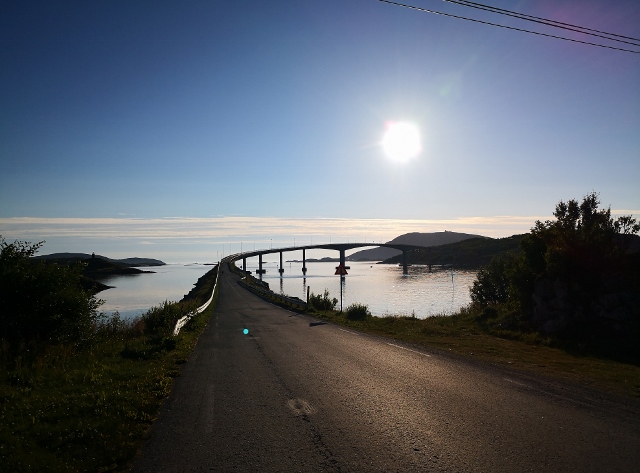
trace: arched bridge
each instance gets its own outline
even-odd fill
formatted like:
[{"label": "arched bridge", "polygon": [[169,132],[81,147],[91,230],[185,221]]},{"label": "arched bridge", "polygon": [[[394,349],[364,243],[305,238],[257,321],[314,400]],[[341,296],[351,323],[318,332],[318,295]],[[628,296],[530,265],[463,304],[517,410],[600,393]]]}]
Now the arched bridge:
[{"label": "arched bridge", "polygon": [[284,273],[283,264],[283,253],[286,252],[303,250],[303,261],[302,272],[306,274],[306,250],[311,249],[326,249],[339,251],[340,257],[340,265],[345,267],[345,251],[353,249],[367,247],[384,247],[391,248],[402,251],[402,258],[403,272],[407,274],[407,261],[406,254],[408,250],[424,248],[420,246],[403,244],[383,243],[330,243],[328,244],[323,244],[277,248],[239,253],[231,256],[229,261],[234,262],[239,260],[243,260],[243,271],[246,271],[246,259],[252,257],[259,256],[259,267],[256,271],[257,274],[263,274],[266,272],[263,268],[263,264],[262,259],[263,255],[279,253],[280,257],[280,262],[279,269],[280,273]]}]

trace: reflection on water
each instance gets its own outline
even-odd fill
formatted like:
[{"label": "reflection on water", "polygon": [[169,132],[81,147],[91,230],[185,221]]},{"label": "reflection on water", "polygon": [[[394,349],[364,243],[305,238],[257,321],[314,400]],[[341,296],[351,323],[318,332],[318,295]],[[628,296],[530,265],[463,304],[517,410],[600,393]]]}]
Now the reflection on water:
[{"label": "reflection on water", "polygon": [[[469,290],[475,278],[477,271],[448,269],[434,267],[430,272],[428,267],[416,265],[409,268],[409,274],[404,275],[400,266],[360,262],[348,262],[350,269],[342,284],[342,304],[344,308],[353,303],[367,304],[374,315],[414,315],[420,318],[442,314],[452,314],[470,302]],[[302,274],[301,263],[287,263],[283,265],[285,271],[282,278],[279,274],[277,263],[271,262],[262,265],[268,271],[263,277],[264,281],[269,283],[272,290],[306,300],[307,286],[314,294],[323,293],[324,289],[328,289],[332,297],[340,298],[341,287],[339,276],[334,275],[336,263],[325,263],[307,262],[308,271],[306,277]],[[252,266],[249,259],[246,270],[255,270],[257,266]]]},{"label": "reflection on water", "polygon": [[[349,262],[350,269],[342,284],[342,303],[344,310],[352,303],[366,304],[374,315],[414,315],[420,318],[441,314],[452,314],[470,302],[469,291],[477,271],[457,271],[435,268],[430,272],[426,266],[410,266],[408,275],[403,275],[401,266],[359,262]],[[99,293],[98,297],[107,301],[100,309],[107,314],[117,310],[125,319],[144,314],[150,307],[159,305],[165,300],[178,301],[190,290],[199,278],[214,267],[201,265],[182,265],[172,264],[160,267],[146,268],[157,273],[108,277],[102,280],[105,284],[117,287]],[[331,296],[340,300],[341,287],[339,276],[334,275],[336,263],[307,263],[308,273],[303,277],[301,263],[285,263],[283,278],[279,275],[277,262],[268,262],[263,265],[267,272],[263,277],[272,290],[305,300],[308,287],[312,293],[321,294],[328,288]],[[247,269],[255,272],[256,266],[252,266],[249,259]]]},{"label": "reflection on water", "polygon": [[140,268],[144,270],[155,271],[151,274],[142,274],[111,276],[100,279],[104,284],[116,287],[96,294],[98,298],[105,300],[105,304],[101,306],[100,310],[109,314],[118,311],[123,318],[131,318],[144,314],[149,308],[159,305],[166,300],[171,301],[178,301],[189,292],[198,279],[214,267],[197,264],[187,265],[169,264],[164,266]]}]

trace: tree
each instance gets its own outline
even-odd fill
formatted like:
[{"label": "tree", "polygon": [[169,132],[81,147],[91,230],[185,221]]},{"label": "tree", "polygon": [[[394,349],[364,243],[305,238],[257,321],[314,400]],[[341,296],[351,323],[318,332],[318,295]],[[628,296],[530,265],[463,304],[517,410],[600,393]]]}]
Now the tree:
[{"label": "tree", "polygon": [[102,302],[81,287],[82,265],[67,266],[41,261],[35,261],[31,258],[44,242],[33,244],[21,241],[7,243],[0,235],[0,318],[0,337],[6,341],[14,348],[23,343],[35,346],[63,343],[78,346],[89,341],[93,332],[93,327],[99,316],[97,310]]},{"label": "tree", "polygon": [[507,258],[503,256],[497,256],[492,259],[486,267],[481,269],[478,273],[470,291],[471,300],[476,303],[483,305],[493,305],[507,302],[509,298],[509,287],[508,270],[509,262]]},{"label": "tree", "polygon": [[576,263],[580,266],[601,266],[607,259],[620,254],[621,247],[616,240],[616,236],[622,231],[624,234],[637,233],[640,228],[631,216],[623,216],[614,221],[611,215],[610,208],[598,209],[600,202],[597,193],[593,192],[584,197],[582,204],[573,199],[566,203],[561,201],[557,204],[554,214],[556,221],[537,222],[531,233],[544,241],[547,247],[547,263],[552,266],[547,270],[555,270],[554,265],[569,261]]},{"label": "tree", "polygon": [[556,220],[543,222],[537,221],[531,232],[520,243],[521,252],[508,258],[496,258],[485,268],[479,272],[471,290],[471,300],[483,306],[508,303],[528,318],[532,326],[545,333],[575,339],[585,339],[620,334],[625,331],[632,333],[640,327],[640,257],[627,254],[628,245],[634,235],[640,231],[640,225],[630,215],[612,219],[610,208],[600,208],[599,194],[592,192],[584,197],[582,202],[571,200],[557,203],[554,214]]},{"label": "tree", "polygon": [[595,337],[614,329],[636,324],[633,293],[637,293],[632,272],[638,272],[625,252],[629,236],[640,231],[640,227],[631,216],[623,216],[613,220],[610,208],[600,208],[599,194],[592,192],[584,197],[581,203],[574,200],[558,203],[554,213],[556,221],[537,222],[531,233],[536,238],[543,242],[545,270],[537,276],[533,295],[534,303],[534,323],[545,331],[558,332],[573,338]]}]

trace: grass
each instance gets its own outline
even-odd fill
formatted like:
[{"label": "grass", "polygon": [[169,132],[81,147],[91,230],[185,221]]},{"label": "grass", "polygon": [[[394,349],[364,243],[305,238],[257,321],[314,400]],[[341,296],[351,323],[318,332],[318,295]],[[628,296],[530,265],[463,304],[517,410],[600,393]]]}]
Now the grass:
[{"label": "grass", "polygon": [[215,280],[215,271],[210,271],[194,289],[189,302],[164,304],[151,310],[140,319],[126,323],[117,317],[96,327],[94,340],[90,347],[83,349],[66,346],[51,346],[31,357],[27,348],[16,356],[8,354],[6,347],[2,350],[0,381],[0,469],[4,471],[44,472],[49,471],[80,471],[99,472],[122,471],[132,459],[157,415],[162,402],[169,393],[174,379],[179,373],[179,365],[186,361],[213,312],[213,304],[204,312],[193,318],[175,338],[170,334],[175,318],[208,299]]},{"label": "grass", "polygon": [[367,333],[402,341],[437,350],[479,360],[492,364],[506,366],[521,371],[572,382],[603,391],[629,397],[640,398],[640,367],[637,361],[621,361],[588,351],[585,347],[564,346],[558,341],[519,329],[506,329],[497,324],[493,325],[477,317],[470,307],[455,315],[439,316],[422,319],[411,317],[368,317],[363,320],[350,320],[345,313],[334,311],[307,311],[311,315]]}]

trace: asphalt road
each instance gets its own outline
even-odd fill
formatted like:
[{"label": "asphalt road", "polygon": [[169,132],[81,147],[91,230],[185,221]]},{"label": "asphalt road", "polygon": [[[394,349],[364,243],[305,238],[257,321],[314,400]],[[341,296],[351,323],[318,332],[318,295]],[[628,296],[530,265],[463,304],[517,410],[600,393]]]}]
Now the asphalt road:
[{"label": "asphalt road", "polygon": [[518,472],[522,471],[583,472],[640,471],[640,402],[619,399],[563,384],[528,377],[503,369],[424,350],[388,340],[364,335],[268,304],[237,285],[237,277],[225,270],[219,280],[219,296],[215,314],[176,384],[133,467],[134,472],[237,471],[260,472],[321,471],[439,471]]}]

